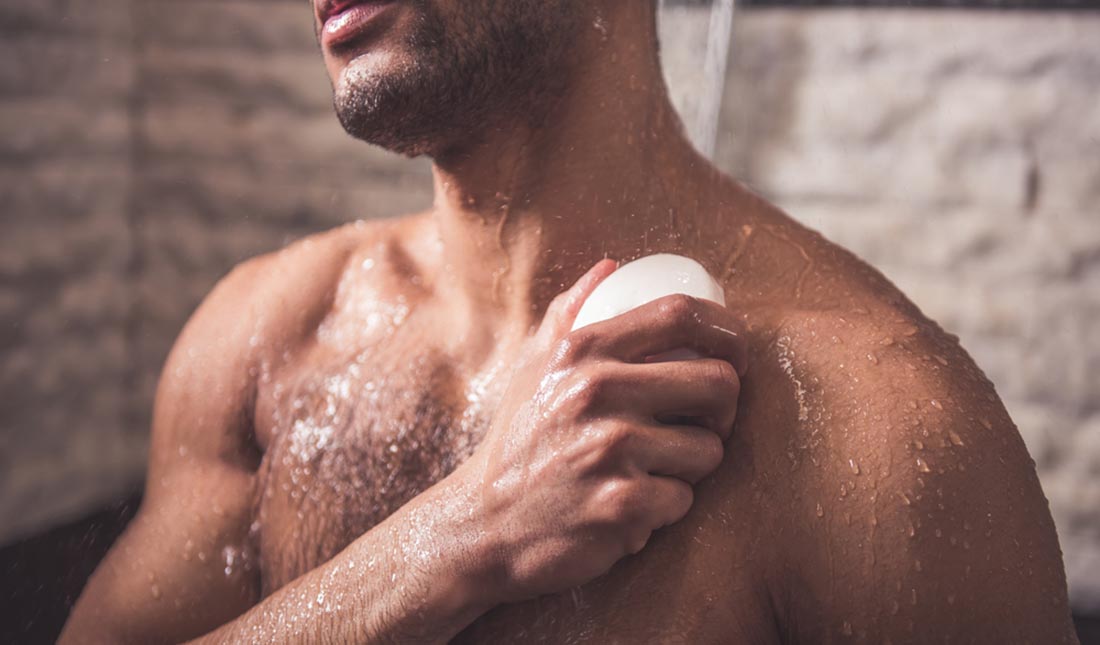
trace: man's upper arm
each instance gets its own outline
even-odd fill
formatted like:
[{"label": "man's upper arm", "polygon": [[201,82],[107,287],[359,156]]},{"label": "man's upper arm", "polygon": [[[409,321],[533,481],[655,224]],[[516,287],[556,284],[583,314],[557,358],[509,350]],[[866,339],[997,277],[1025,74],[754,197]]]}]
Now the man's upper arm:
[{"label": "man's upper arm", "polygon": [[254,603],[258,594],[257,573],[250,560],[249,532],[254,474],[258,456],[252,440],[250,413],[254,388],[250,373],[249,337],[255,316],[246,307],[261,269],[255,261],[237,269],[218,285],[186,326],[168,358],[157,389],[145,496],[139,513],[91,579],[75,609],[62,640],[129,642],[174,642],[197,636],[239,615]]},{"label": "man's upper arm", "polygon": [[802,636],[830,634],[833,640],[861,637],[878,642],[1073,642],[1063,566],[1051,516],[1027,450],[992,387],[961,348],[931,324],[920,327],[902,322],[861,329],[842,319],[815,321],[816,336],[787,340],[809,351],[789,351],[791,374],[800,380],[802,402],[807,410],[794,433],[802,437],[808,463],[796,471],[795,485],[799,490],[797,544],[791,547],[803,588],[789,591]]}]

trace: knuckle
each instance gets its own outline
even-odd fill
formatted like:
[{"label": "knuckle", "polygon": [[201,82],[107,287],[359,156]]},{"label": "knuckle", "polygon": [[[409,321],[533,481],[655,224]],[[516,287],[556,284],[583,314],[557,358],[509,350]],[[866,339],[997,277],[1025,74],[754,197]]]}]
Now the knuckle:
[{"label": "knuckle", "polygon": [[593,408],[599,406],[606,398],[611,383],[607,373],[598,370],[591,369],[579,371],[578,380],[570,388],[573,397],[583,410],[589,411]]},{"label": "knuckle", "polygon": [[574,341],[570,336],[566,336],[555,343],[551,351],[551,361],[553,365],[560,366],[569,363],[575,356],[577,351],[574,345]]},{"label": "knuckle", "polygon": [[627,480],[615,480],[605,484],[601,493],[599,502],[603,511],[602,515],[612,524],[623,524],[631,522],[636,515],[637,508],[633,485]]},{"label": "knuckle", "polygon": [[608,425],[603,432],[600,440],[603,445],[608,446],[614,446],[616,447],[624,445],[628,439],[630,433],[628,428],[624,424],[616,423]]},{"label": "knuckle", "polygon": [[602,464],[617,460],[621,454],[624,447],[630,440],[632,431],[625,423],[611,423],[603,426],[600,431],[593,433],[591,440],[593,444],[592,450],[597,456],[597,461]]},{"label": "knuckle", "polygon": [[581,328],[566,335],[563,339],[559,341],[554,355],[561,361],[568,364],[574,364],[590,353],[595,340],[594,334],[588,328]]},{"label": "knuckle", "polygon": [[679,323],[684,323],[694,321],[697,311],[697,303],[695,299],[684,294],[672,294],[661,299],[658,309],[659,313],[668,320]]}]

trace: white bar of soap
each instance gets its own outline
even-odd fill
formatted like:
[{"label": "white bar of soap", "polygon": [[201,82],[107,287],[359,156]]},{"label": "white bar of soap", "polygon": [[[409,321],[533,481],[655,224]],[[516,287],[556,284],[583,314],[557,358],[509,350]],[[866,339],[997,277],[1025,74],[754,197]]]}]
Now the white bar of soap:
[{"label": "white bar of soap", "polygon": [[[723,287],[696,260],[673,254],[655,254],[632,261],[620,267],[597,286],[582,305],[575,319],[572,329],[603,321],[662,297],[674,294],[683,294],[715,302],[722,306],[726,305]],[[662,355],[662,360],[669,360],[666,355]]]}]

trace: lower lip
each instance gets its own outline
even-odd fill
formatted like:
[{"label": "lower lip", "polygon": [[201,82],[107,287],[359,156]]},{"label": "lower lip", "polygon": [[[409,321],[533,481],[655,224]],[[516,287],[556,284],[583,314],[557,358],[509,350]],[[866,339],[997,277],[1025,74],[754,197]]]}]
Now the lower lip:
[{"label": "lower lip", "polygon": [[381,13],[392,4],[392,0],[368,0],[350,7],[331,17],[325,22],[322,32],[322,42],[327,46],[333,46],[343,44],[358,37],[374,20]]}]

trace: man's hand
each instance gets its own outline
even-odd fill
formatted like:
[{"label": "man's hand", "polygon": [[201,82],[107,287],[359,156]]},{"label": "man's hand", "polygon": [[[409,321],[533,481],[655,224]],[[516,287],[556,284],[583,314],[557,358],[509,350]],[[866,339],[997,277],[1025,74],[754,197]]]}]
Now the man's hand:
[{"label": "man's hand", "polygon": [[[503,586],[513,600],[566,589],[600,576],[625,555],[640,552],[654,530],[681,520],[694,502],[692,486],[722,463],[724,442],[732,432],[746,351],[734,316],[717,304],[680,295],[665,297],[611,319],[568,332],[579,307],[598,282],[615,269],[610,260],[599,263],[551,304],[525,361],[516,370],[492,426],[477,452],[455,474],[480,490],[480,509],[486,533],[494,545]],[[647,363],[649,357],[680,348],[695,350],[702,358],[686,361]],[[677,420],[692,419],[692,425],[672,425]]]}]

